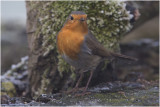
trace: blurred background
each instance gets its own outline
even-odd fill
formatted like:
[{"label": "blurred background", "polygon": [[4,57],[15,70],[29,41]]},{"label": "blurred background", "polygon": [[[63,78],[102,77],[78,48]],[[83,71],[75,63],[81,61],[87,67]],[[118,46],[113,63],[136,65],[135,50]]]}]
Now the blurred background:
[{"label": "blurred background", "polygon": [[[136,66],[133,66],[135,70],[136,71],[140,72],[144,72],[144,75],[148,75],[145,77],[150,80],[151,79],[153,79],[158,78],[159,68],[159,1],[137,1],[135,2],[133,1],[128,3],[139,9],[139,11],[141,15],[134,25],[133,29],[125,35],[125,36],[121,41],[121,49],[122,53],[127,54],[136,54],[137,58],[141,61],[138,62]],[[1,37],[2,55],[1,53],[2,63],[1,68],[2,74],[11,68],[12,64],[16,64],[20,61],[21,57],[28,55],[28,50],[27,37],[25,28],[26,24],[26,14],[25,1],[1,1]],[[118,69],[120,74],[119,75],[120,79],[121,78],[125,77],[122,72],[127,72],[130,66],[129,65],[127,69],[124,65],[119,65]],[[129,76],[135,75],[131,73]]]},{"label": "blurred background", "polygon": [[21,57],[28,55],[28,50],[27,39],[26,30],[25,25],[26,27],[26,14],[25,1],[1,1],[1,50],[2,48],[1,53],[2,51],[1,55],[2,61],[1,59],[2,64],[1,67],[2,75],[6,70],[10,69],[10,68],[12,64],[16,64],[19,62],[20,62]]}]

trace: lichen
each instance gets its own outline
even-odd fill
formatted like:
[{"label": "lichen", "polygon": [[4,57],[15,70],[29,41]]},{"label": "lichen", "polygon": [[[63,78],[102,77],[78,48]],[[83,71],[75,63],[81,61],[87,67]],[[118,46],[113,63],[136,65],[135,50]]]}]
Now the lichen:
[{"label": "lichen", "polygon": [[[37,28],[36,32],[39,36],[43,35],[42,38],[42,43],[43,55],[45,56],[52,50],[54,50],[58,52],[56,46],[56,36],[62,27],[65,21],[69,14],[73,11],[83,11],[87,14],[88,18],[87,22],[89,27],[89,28],[94,35],[107,49],[118,52],[120,51],[118,42],[120,39],[122,34],[128,31],[131,27],[129,21],[132,17],[129,13],[125,8],[125,3],[123,2],[117,1],[107,0],[105,1],[56,1],[50,2],[52,1],[46,2],[39,2],[39,4],[43,3],[43,5],[39,6],[39,15],[37,16],[39,24],[39,28]],[[63,71],[71,71],[71,67],[59,56],[58,57],[58,69],[61,75],[62,77],[63,75]],[[32,4],[33,6],[31,7],[36,7]]]},{"label": "lichen", "polygon": [[16,95],[16,89],[13,83],[9,81],[5,81],[7,82],[2,82],[1,85],[1,95],[10,95],[8,96],[12,97]]}]

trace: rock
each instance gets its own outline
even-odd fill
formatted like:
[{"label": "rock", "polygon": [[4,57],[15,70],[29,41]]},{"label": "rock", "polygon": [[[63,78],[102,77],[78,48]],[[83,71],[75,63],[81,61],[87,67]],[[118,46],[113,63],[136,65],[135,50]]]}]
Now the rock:
[{"label": "rock", "polygon": [[[148,106],[157,105],[159,104],[159,100],[158,93],[159,87],[157,87],[158,85],[158,81],[156,86],[148,86],[146,85],[144,89],[144,84],[142,84],[135,82],[124,82],[126,83],[120,82],[116,82],[114,83],[108,83],[101,85],[103,84],[97,86],[90,89],[88,90],[91,91],[92,91],[92,93],[88,95],[78,97],[73,95],[64,95],[59,99],[54,98],[55,100],[50,101],[43,105],[46,106],[52,105],[57,106]],[[92,90],[96,88],[96,92]],[[99,89],[97,92],[97,88],[99,87]],[[111,86],[107,88],[106,88],[107,86]]]},{"label": "rock", "polygon": [[66,94],[62,93],[52,94],[43,94],[41,95],[37,98],[32,100],[24,97],[23,98],[17,97],[11,98],[10,97],[8,101],[11,103],[5,103],[2,105],[11,106],[20,106],[18,105],[25,106],[158,106],[159,104],[159,88],[158,81],[147,82],[143,82],[143,79],[142,81],[132,82],[121,82],[119,81],[111,82],[100,84],[96,86],[89,89],[88,88],[88,92],[92,92],[90,94],[83,96],[77,96],[75,95],[80,93],[78,92],[77,92],[73,94]]},{"label": "rock", "polygon": [[46,94],[43,94],[39,96],[36,100],[38,102],[42,102],[46,103],[50,101],[51,101],[51,97],[50,96]]},{"label": "rock", "polygon": [[9,104],[9,100],[8,102],[9,99],[9,96],[7,95],[1,95],[1,104]]}]

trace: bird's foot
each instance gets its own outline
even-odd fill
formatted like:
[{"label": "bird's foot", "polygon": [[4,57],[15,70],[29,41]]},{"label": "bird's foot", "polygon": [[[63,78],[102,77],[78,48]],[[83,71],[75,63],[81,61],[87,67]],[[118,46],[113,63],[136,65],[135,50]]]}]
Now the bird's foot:
[{"label": "bird's foot", "polygon": [[87,88],[85,87],[86,88],[82,88],[83,92],[78,94],[75,94],[75,96],[82,96],[86,95],[91,94],[91,92],[87,92]]},{"label": "bird's foot", "polygon": [[90,92],[82,92],[84,93],[78,93],[74,95],[77,97],[87,95],[92,93]]},{"label": "bird's foot", "polygon": [[65,92],[67,94],[73,93],[77,91],[77,88],[74,88]]},{"label": "bird's foot", "polygon": [[83,91],[84,89],[84,87],[80,88],[74,87],[76,88],[74,88],[70,90],[65,92],[66,93],[68,94],[73,93],[80,91]]}]

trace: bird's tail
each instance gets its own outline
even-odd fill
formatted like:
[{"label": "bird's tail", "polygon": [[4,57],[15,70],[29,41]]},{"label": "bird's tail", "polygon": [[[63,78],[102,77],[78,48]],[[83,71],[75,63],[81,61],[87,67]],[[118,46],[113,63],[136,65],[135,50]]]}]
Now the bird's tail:
[{"label": "bird's tail", "polygon": [[116,53],[110,53],[115,57],[117,57],[126,59],[136,61],[139,59],[132,57],[129,56]]}]

